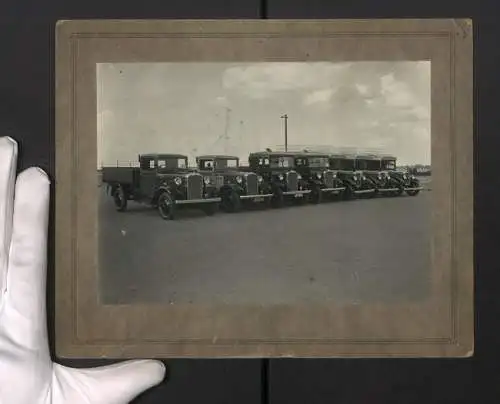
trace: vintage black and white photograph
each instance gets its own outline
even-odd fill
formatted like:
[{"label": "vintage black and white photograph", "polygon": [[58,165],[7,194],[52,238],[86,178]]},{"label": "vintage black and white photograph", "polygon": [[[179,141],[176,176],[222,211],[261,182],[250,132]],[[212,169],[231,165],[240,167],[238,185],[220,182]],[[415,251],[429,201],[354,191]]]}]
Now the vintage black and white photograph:
[{"label": "vintage black and white photograph", "polygon": [[431,292],[431,205],[432,187],[431,148],[431,61],[283,62],[227,63],[217,62],[137,63],[97,63],[97,121],[98,231],[100,298],[104,304],[156,303],[165,304],[240,304],[259,305],[323,303],[353,304],[423,302]]}]

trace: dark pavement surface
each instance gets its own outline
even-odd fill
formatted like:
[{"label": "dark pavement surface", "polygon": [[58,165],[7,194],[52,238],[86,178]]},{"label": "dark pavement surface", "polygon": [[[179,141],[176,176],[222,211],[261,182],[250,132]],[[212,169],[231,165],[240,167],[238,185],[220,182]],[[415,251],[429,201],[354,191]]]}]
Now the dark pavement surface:
[{"label": "dark pavement surface", "polygon": [[296,206],[278,210],[264,210],[228,214],[221,212],[209,218],[197,210],[185,211],[176,221],[163,221],[153,209],[130,202],[128,212],[116,212],[111,198],[102,193],[100,204],[100,246],[101,296],[106,304],[189,302],[196,303],[271,304],[335,300],[350,303],[376,301],[385,302],[420,299],[426,296],[430,271],[430,192],[422,192],[417,196],[336,202],[317,205]]}]

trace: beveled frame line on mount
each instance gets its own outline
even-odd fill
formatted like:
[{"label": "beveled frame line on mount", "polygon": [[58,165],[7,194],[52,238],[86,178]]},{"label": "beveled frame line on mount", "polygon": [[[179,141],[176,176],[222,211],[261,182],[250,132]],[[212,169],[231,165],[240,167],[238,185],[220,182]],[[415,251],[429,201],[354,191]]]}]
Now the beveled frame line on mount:
[{"label": "beveled frame line on mount", "polygon": [[[99,356],[128,357],[154,356],[159,357],[256,357],[391,356],[470,356],[473,350],[472,169],[472,29],[470,20],[277,21],[273,20],[212,21],[101,21],[64,21],[57,26],[57,83],[56,228],[57,232],[56,275],[56,333],[58,354],[65,357]],[[432,132],[433,206],[439,208],[434,215],[433,254],[433,279],[434,295],[426,305],[366,305],[360,308],[328,307],[318,305],[259,308],[253,307],[199,307],[147,305],[101,306],[98,302],[96,186],[95,171],[89,169],[96,160],[95,105],[95,63],[115,61],[207,61],[374,60],[422,60],[422,55],[430,56],[432,73]],[[221,319],[219,327],[206,323],[206,316]],[[310,322],[303,323],[304,318],[315,318],[317,330],[310,330]],[[421,326],[410,325],[407,319],[412,313]],[[149,41],[150,47],[139,47],[136,41]],[[167,324],[175,324],[178,333],[173,335]],[[450,239],[438,229],[449,228]],[[332,49],[344,57],[331,58]],[[155,322],[154,317],[165,318],[165,324]],[[370,42],[375,42],[379,52],[370,49]],[[288,50],[278,47],[289,41]],[[273,327],[275,321],[281,328]]]}]

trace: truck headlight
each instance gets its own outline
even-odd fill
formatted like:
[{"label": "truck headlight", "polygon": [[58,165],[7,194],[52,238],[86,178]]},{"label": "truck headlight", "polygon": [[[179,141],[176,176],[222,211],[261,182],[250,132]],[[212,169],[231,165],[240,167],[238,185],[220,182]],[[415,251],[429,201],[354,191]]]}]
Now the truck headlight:
[{"label": "truck headlight", "polygon": [[258,182],[261,183],[263,182],[263,177],[262,176],[258,176]]},{"label": "truck headlight", "polygon": [[284,177],[283,174],[279,174],[278,178],[279,178],[280,181],[283,181]]},{"label": "truck headlight", "polygon": [[335,172],[333,175],[333,178],[337,178],[337,174]]},{"label": "truck headlight", "polygon": [[242,178],[241,176],[237,176],[236,178],[236,182],[240,184],[241,184],[243,179]]},{"label": "truck headlight", "polygon": [[378,180],[382,180],[382,177],[379,173],[378,178]]},{"label": "truck headlight", "polygon": [[302,177],[299,173],[297,177],[299,181],[300,179],[301,181]]},{"label": "truck headlight", "polygon": [[357,176],[355,174],[353,177],[354,182],[355,181],[357,180]]},{"label": "truck headlight", "polygon": [[174,181],[177,186],[181,185],[182,183],[182,178],[180,177],[175,177]]},{"label": "truck headlight", "polygon": [[318,179],[321,179],[321,175],[322,177],[321,173],[318,172],[316,175]]},{"label": "truck headlight", "polygon": [[366,176],[363,175],[362,178],[362,180],[366,180],[367,179]]},{"label": "truck headlight", "polygon": [[207,185],[211,184],[210,183],[210,178],[209,176],[205,176],[204,179],[204,183]]}]

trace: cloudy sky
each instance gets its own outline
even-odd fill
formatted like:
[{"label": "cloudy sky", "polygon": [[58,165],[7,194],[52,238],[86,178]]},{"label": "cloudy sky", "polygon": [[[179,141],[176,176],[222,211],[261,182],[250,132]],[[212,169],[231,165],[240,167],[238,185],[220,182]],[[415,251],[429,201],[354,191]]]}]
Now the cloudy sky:
[{"label": "cloudy sky", "polygon": [[288,145],[318,145],[345,148],[375,149],[396,155],[401,164],[421,163],[430,165],[430,62],[420,62],[286,63],[132,63],[98,64],[97,75],[98,111],[97,115],[98,137],[98,166],[136,160],[139,153],[154,152],[181,153],[193,158],[196,154],[215,153],[234,154],[246,161],[249,152],[284,145],[282,114],[288,114]]}]

